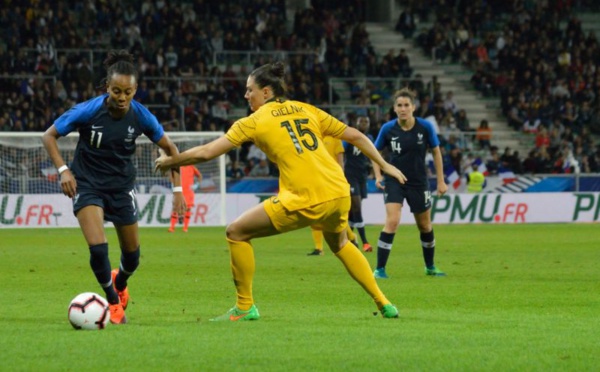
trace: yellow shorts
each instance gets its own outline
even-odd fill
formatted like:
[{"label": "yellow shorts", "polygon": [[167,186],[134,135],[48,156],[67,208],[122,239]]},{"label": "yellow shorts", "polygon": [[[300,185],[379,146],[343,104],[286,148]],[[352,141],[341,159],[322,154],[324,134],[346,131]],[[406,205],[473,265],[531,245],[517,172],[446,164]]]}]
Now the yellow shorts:
[{"label": "yellow shorts", "polygon": [[278,198],[275,196],[264,201],[263,204],[265,210],[275,228],[281,233],[298,229],[305,227],[310,226],[317,230],[321,230],[327,232],[333,232],[338,233],[345,230],[347,226],[351,200],[349,196],[332,200],[303,209],[292,211],[287,210],[280,202]]}]

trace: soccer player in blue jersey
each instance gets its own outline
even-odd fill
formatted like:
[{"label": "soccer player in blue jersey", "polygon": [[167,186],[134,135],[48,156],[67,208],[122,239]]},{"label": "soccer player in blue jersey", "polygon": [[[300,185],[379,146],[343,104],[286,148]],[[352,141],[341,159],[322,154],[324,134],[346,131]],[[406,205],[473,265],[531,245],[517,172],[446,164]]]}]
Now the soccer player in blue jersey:
[{"label": "soccer player in blue jersey", "polygon": [[[144,134],[167,154],[178,154],[177,148],[165,133],[155,116],[139,103],[132,100],[136,92],[138,80],[138,73],[131,54],[126,51],[111,51],[104,62],[107,72],[105,94],[76,105],[59,117],[44,134],[42,139],[49,156],[58,170],[62,191],[67,196],[72,199],[74,211],[90,251],[90,264],[97,280],[105,292],[110,306],[110,321],[115,324],[126,323],[125,311],[129,300],[127,285],[128,278],[134,273],[139,264],[140,248],[138,229],[138,211],[134,186],[136,171],[132,159],[136,149],[136,138]],[[120,268],[111,271],[104,220],[113,222],[118,236],[121,251]],[[74,131],[79,132],[79,139],[70,168],[66,163],[58,148],[57,139]],[[186,210],[178,170],[172,170],[174,174],[174,208],[182,213]]]},{"label": "soccer player in blue jersey", "polygon": [[376,148],[381,151],[388,150],[388,161],[402,171],[408,179],[404,185],[387,176],[384,179],[378,166],[374,163],[374,169],[377,187],[384,190],[384,199],[386,211],[386,218],[384,227],[379,237],[377,253],[377,266],[373,276],[383,279],[389,278],[385,269],[392,247],[395,233],[400,222],[402,206],[407,202],[414,216],[419,231],[425,266],[425,274],[432,276],[445,276],[445,274],[434,265],[435,241],[430,212],[431,204],[431,192],[429,188],[425,159],[428,148],[432,151],[436,173],[438,196],[446,193],[448,188],[444,180],[443,163],[437,135],[432,124],[426,120],[413,116],[415,96],[409,89],[405,88],[394,94],[394,110],[398,118],[388,122],[383,125],[375,142]]},{"label": "soccer player in blue jersey", "polygon": [[[369,158],[361,152],[358,148],[347,142],[344,142],[345,157],[344,172],[347,180],[351,188],[351,206],[349,218],[349,224],[352,228],[356,227],[362,241],[364,252],[372,252],[372,248],[368,241],[365,232],[365,226],[362,214],[362,200],[367,197],[367,179],[369,172],[371,162]],[[368,117],[364,116],[357,117],[356,128],[365,135],[373,142],[373,139],[369,133],[370,121]]]}]

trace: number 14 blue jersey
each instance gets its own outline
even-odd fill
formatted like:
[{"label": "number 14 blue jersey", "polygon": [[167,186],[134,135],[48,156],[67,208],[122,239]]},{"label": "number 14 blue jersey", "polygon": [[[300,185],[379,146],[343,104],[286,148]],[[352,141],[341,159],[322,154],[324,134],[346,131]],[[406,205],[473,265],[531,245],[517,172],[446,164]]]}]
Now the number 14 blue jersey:
[{"label": "number 14 blue jersey", "polygon": [[425,158],[428,148],[434,148],[439,146],[439,140],[432,123],[421,118],[415,117],[415,125],[408,131],[402,129],[397,119],[385,123],[381,128],[375,143],[375,147],[380,151],[388,149],[387,161],[400,169],[407,178],[406,186],[416,188],[428,188],[427,173]]}]

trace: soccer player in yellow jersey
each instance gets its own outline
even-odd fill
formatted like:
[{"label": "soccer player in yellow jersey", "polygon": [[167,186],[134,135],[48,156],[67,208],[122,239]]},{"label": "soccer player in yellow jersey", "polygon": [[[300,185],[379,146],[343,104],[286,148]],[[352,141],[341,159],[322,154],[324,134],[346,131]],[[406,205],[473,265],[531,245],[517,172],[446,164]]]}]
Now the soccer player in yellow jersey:
[{"label": "soccer player in yellow jersey", "polygon": [[252,72],[247,79],[245,98],[254,112],[250,116],[237,120],[225,135],[207,144],[198,146],[173,156],[161,155],[156,161],[156,169],[165,172],[173,167],[203,162],[224,154],[248,141],[252,141],[258,147],[279,167],[279,194],[248,210],[236,218],[226,229],[226,238],[230,251],[231,265],[237,296],[236,305],[225,314],[210,320],[219,321],[257,320],[260,316],[253,299],[252,288],[255,265],[253,247],[250,242],[254,238],[270,236],[313,225],[321,229],[328,246],[342,262],[351,276],[358,282],[373,299],[384,318],[398,318],[398,311],[380,290],[373,276],[368,262],[361,252],[347,239],[346,230],[350,205],[350,190],[342,169],[327,152],[323,143],[324,136],[340,138],[356,146],[366,155],[378,164],[385,173],[403,183],[407,180],[401,172],[383,159],[370,140],[356,129],[349,127],[325,112],[309,104],[285,99],[284,64],[279,62],[261,66]]},{"label": "soccer player in yellow jersey", "polygon": [[[344,165],[344,148],[341,140],[327,135],[323,140],[324,145],[328,152],[343,169]],[[307,254],[310,256],[319,256],[323,255],[323,232],[314,226],[311,226],[311,231],[315,247],[313,251]],[[347,229],[348,239],[355,245],[357,245],[356,236],[348,224]]]}]

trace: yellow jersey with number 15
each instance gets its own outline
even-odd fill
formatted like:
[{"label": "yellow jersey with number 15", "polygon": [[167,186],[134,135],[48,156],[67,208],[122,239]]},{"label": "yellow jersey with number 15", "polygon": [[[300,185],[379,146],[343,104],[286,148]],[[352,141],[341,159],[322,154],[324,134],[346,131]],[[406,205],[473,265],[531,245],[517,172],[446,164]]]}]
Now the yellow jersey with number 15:
[{"label": "yellow jersey with number 15", "polygon": [[[330,136],[324,136],[323,141],[328,152],[336,161],[337,164],[338,160],[338,154],[343,154],[344,152],[344,148],[341,140],[337,138],[334,138]],[[340,164],[341,167],[344,164]]]},{"label": "yellow jersey with number 15", "polygon": [[277,164],[280,173],[278,198],[286,209],[293,211],[349,195],[349,186],[341,168],[328,152],[323,141],[324,136],[340,137],[346,129],[346,125],[327,113],[309,104],[297,101],[274,99],[267,102],[251,115],[235,122],[225,135],[236,147],[249,140],[263,151],[273,163]]}]

